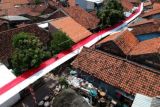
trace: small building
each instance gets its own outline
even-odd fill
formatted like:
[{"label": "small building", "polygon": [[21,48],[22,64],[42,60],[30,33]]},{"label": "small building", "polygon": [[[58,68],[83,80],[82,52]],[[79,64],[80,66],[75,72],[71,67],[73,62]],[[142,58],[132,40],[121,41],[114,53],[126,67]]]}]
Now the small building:
[{"label": "small building", "polygon": [[150,9],[153,9],[153,5],[151,1],[145,1],[144,4],[144,11],[146,11]]},{"label": "small building", "polygon": [[128,27],[133,29],[131,32],[135,35],[136,35],[137,38],[141,41],[142,41],[158,37],[160,37],[160,20],[158,19],[143,19],[143,20],[133,23],[131,23]]},{"label": "small building", "polygon": [[[0,64],[0,72],[1,70],[0,75],[0,88],[4,86],[8,83],[15,79],[16,77],[12,72],[12,70],[8,69],[6,66],[1,63]],[[4,103],[0,105],[0,107],[9,107],[16,103],[16,102],[20,100],[20,94],[19,93],[13,96],[8,100]]]},{"label": "small building", "polygon": [[92,33],[78,23],[70,17],[64,17],[60,18],[53,20],[49,23],[49,31],[52,32],[56,31],[58,29],[66,33],[72,41],[76,43],[85,38],[91,35]]},{"label": "small building", "polygon": [[159,79],[160,77],[160,72],[138,64],[133,62],[113,55],[96,50],[93,49],[83,48],[82,52],[80,53],[72,63],[73,68],[78,71],[80,76],[84,78],[88,78],[87,80],[97,87],[101,88],[106,91],[107,91],[107,95],[109,95],[118,99],[122,98],[124,99],[120,101],[126,101],[130,105],[133,100],[136,93],[140,93],[151,97],[155,96],[160,95],[160,89],[159,91],[160,85]]},{"label": "small building", "polygon": [[159,8],[157,9],[152,9],[143,13],[142,16],[143,18],[154,19],[152,18],[156,19],[160,19],[160,9]]},{"label": "small building", "polygon": [[160,9],[160,3],[159,2],[155,2],[153,5],[153,9]]},{"label": "small building", "polygon": [[160,68],[160,62],[159,57],[160,51],[159,46],[160,48],[160,35],[152,36],[154,35],[147,35],[143,38],[145,38],[148,36],[149,36],[146,40],[140,41],[139,41],[137,36],[136,36],[132,33],[127,30],[120,32],[111,35],[98,42],[95,47],[95,48],[104,52],[110,53],[115,55],[123,57],[148,66],[158,69]]},{"label": "small building", "polygon": [[151,39],[143,41],[138,44],[130,51],[129,55],[132,60],[137,60],[135,61],[141,62],[149,66],[153,66],[154,68],[158,68],[159,70],[160,66],[160,62],[159,58],[160,52],[160,38],[153,38],[155,39]]},{"label": "small building", "polygon": [[126,57],[124,56],[128,55],[132,48],[138,44],[139,42],[137,38],[135,37],[133,33],[132,33],[128,30],[123,30],[125,31],[118,32],[110,35],[100,41],[96,44],[96,48],[105,52],[111,53],[116,55]]}]

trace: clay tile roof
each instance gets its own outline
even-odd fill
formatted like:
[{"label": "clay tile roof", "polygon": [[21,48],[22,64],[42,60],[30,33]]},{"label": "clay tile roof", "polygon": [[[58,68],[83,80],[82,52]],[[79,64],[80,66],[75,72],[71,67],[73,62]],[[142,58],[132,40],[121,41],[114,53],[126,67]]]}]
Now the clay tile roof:
[{"label": "clay tile roof", "polygon": [[151,1],[148,1],[144,2],[144,7],[147,6],[153,5],[152,4],[152,2]]},{"label": "clay tile roof", "polygon": [[70,6],[75,6],[76,4],[76,0],[68,0]]},{"label": "clay tile roof", "polygon": [[129,2],[134,3],[140,3],[140,0],[129,0]]},{"label": "clay tile roof", "polygon": [[160,20],[156,20],[150,19],[152,20],[148,21],[147,22],[140,25],[134,26],[132,31],[131,31],[134,35],[138,35],[151,33],[160,32]]},{"label": "clay tile roof", "polygon": [[[7,15],[5,14],[10,15],[16,15],[27,14],[33,16],[37,16],[42,14],[40,13],[49,13],[53,12],[56,8],[50,5],[46,8],[46,5],[44,3],[34,6],[36,5],[32,4],[24,6],[15,7],[16,4],[26,4],[30,2],[27,0],[21,0],[23,1],[19,0],[15,0],[17,1],[12,0],[9,2],[5,2],[0,4],[0,15]],[[48,12],[45,12],[46,11]]]},{"label": "clay tile roof", "polygon": [[133,48],[131,52],[128,54],[133,55],[143,55],[147,54],[158,53],[159,50],[160,52],[160,38],[153,38],[155,39],[146,40],[141,42]]},{"label": "clay tile roof", "polygon": [[2,0],[0,6],[1,9],[6,9],[13,8],[15,5],[20,4],[28,4],[29,2],[29,0]]},{"label": "clay tile roof", "polygon": [[137,21],[139,22],[129,24],[128,28],[129,27],[133,27],[133,28],[137,26],[149,24],[156,24],[160,23],[160,20],[156,19],[144,19],[140,21]]},{"label": "clay tile roof", "polygon": [[130,10],[133,8],[133,4],[132,4],[127,0],[120,0],[120,2],[122,5],[124,9],[125,10],[129,11]]},{"label": "clay tile roof", "polygon": [[26,4],[30,3],[29,0],[12,0],[12,1],[15,5],[20,4]]},{"label": "clay tile roof", "polygon": [[64,32],[76,43],[92,34],[92,33],[78,23],[70,17],[65,17],[61,18],[51,21],[50,24],[58,29],[60,29]]},{"label": "clay tile roof", "polygon": [[146,17],[158,14],[160,14],[160,9],[152,9],[152,10],[145,12],[142,16],[142,17]]},{"label": "clay tile roof", "polygon": [[14,35],[19,33],[22,32],[26,32],[34,34],[34,35],[39,37],[41,41],[45,44],[47,44],[47,42],[48,42],[50,38],[49,37],[49,33],[44,30],[40,28],[35,24],[31,24],[33,25],[24,26],[26,27],[17,28],[1,32],[0,33],[0,61],[5,64],[7,64],[8,57],[9,59],[11,56],[12,51],[13,53],[12,40],[12,39]]},{"label": "clay tile roof", "polygon": [[96,50],[92,50],[87,48],[83,48],[82,52],[78,55],[76,59],[72,62],[72,66],[75,68],[77,68],[105,82],[106,83],[119,88],[123,90],[128,93],[132,93],[134,94],[139,93],[150,96],[156,96],[160,95],[160,83],[159,81],[160,77],[160,73],[153,70],[137,64],[124,59],[121,59],[119,58],[106,53],[101,52]]},{"label": "clay tile roof", "polygon": [[87,29],[92,29],[96,28],[97,24],[99,23],[99,19],[96,17],[92,15],[83,9],[78,6],[70,6],[72,7],[63,8],[64,11],[71,17],[76,21]]},{"label": "clay tile roof", "polygon": [[99,44],[104,43],[109,41],[113,41],[122,51],[124,54],[128,54],[134,46],[138,44],[140,42],[138,40],[130,31],[126,30],[125,31],[119,32],[109,36],[104,39],[97,44]]},{"label": "clay tile roof", "polygon": [[160,3],[159,2],[155,2],[153,5],[153,9],[160,9]]}]

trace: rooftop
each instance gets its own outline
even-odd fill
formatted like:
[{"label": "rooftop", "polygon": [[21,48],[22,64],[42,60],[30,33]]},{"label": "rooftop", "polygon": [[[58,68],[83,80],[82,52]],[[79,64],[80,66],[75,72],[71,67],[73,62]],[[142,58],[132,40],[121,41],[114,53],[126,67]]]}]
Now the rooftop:
[{"label": "rooftop", "polygon": [[[1,16],[8,15],[20,15],[27,14],[33,16],[37,16],[43,14],[41,13],[45,13],[44,11],[51,9],[50,10],[50,12],[54,10],[56,10],[51,8],[52,7],[54,6],[49,5],[47,8],[46,5],[43,3],[37,5],[33,4],[29,4],[27,3],[33,1],[31,0],[32,1],[24,0],[10,0],[10,1],[8,0],[8,2],[2,2],[0,5],[0,14]],[[23,5],[15,5],[19,3],[21,4],[25,4]],[[15,2],[16,1],[18,2]]]},{"label": "rooftop", "polygon": [[133,27],[133,28],[141,25],[152,24],[156,24],[160,23],[160,20],[156,19],[143,19],[143,20],[133,23],[129,24],[128,28],[129,27]]},{"label": "rooftop", "polygon": [[133,48],[131,52],[130,51],[130,55],[142,55],[154,53],[159,53],[160,51],[160,38],[153,38],[155,39],[146,40],[141,42]]},{"label": "rooftop", "polygon": [[138,23],[140,24],[134,25],[134,28],[131,32],[135,35],[147,34],[151,33],[160,32],[160,22],[159,21],[152,20],[152,19],[147,21],[141,22]]},{"label": "rooftop", "polygon": [[124,30],[124,31],[113,34],[105,38],[101,41],[96,44],[106,43],[107,42],[112,41],[121,49],[124,54],[128,54],[134,46],[138,44],[139,42],[137,38],[129,31],[128,30]]},{"label": "rooftop", "polygon": [[151,1],[148,1],[144,2],[144,7],[149,6],[153,5],[152,4],[152,2]]},{"label": "rooftop", "polygon": [[137,64],[124,59],[121,59],[117,57],[95,50],[87,49],[89,48],[84,48],[82,51],[72,63],[72,65],[74,68],[78,68],[83,71],[111,85],[119,88],[123,90],[128,93],[132,93],[134,94],[139,93],[150,96],[155,96],[160,95],[160,84],[159,80],[160,76],[160,73],[153,70]]},{"label": "rooftop", "polygon": [[160,14],[160,9],[153,9],[151,10],[150,10],[146,12],[143,13],[145,14],[142,14],[142,17],[146,17],[158,14]]},{"label": "rooftop", "polygon": [[138,0],[129,0],[129,2],[134,3],[138,4],[137,3],[139,4],[141,2]]},{"label": "rooftop", "polygon": [[92,33],[85,28],[70,17],[64,17],[62,18],[61,18],[54,20],[51,21],[50,24],[58,29],[60,29],[64,32],[76,43],[92,34]]},{"label": "rooftop", "polygon": [[160,9],[160,3],[156,2],[153,4],[153,9]]},{"label": "rooftop", "polygon": [[133,6],[134,5],[127,0],[120,0],[121,3],[124,9],[128,11],[131,10],[132,10]]},{"label": "rooftop", "polygon": [[72,7],[67,7],[62,9],[71,17],[76,21],[87,29],[92,29],[96,28],[97,24],[99,23],[99,19],[96,17],[92,15],[83,9],[78,6],[70,6]]}]

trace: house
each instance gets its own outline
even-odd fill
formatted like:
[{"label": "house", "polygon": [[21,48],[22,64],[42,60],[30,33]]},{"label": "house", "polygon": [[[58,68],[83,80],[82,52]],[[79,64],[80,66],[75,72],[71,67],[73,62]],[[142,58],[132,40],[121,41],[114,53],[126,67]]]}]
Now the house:
[{"label": "house", "polygon": [[135,60],[139,62],[143,62],[143,63],[156,68],[160,68],[160,62],[159,58],[160,50],[160,38],[153,38],[155,39],[146,40],[141,42],[134,47],[129,54],[130,58],[133,60]]},{"label": "house", "polygon": [[160,19],[160,9],[152,9],[148,11],[143,13],[142,16],[144,18],[152,19],[152,18],[156,19]]},{"label": "house", "polygon": [[158,37],[160,37],[160,20],[156,19],[144,19],[135,23],[130,24],[129,27],[130,28],[134,29],[131,31],[134,35],[136,35],[137,38],[141,41],[150,39]]},{"label": "house", "polygon": [[92,30],[96,28],[100,20],[95,16],[92,15],[80,7],[78,6],[73,6],[71,7],[63,8],[64,12],[66,13],[77,22],[81,25],[87,29]]},{"label": "house", "polygon": [[139,41],[137,37],[132,33],[127,30],[124,30],[124,31],[113,34],[105,38],[97,43],[95,48],[102,51],[113,54],[119,56],[124,57],[130,60],[132,60],[139,63],[144,64],[148,66],[155,67],[153,68],[159,69],[160,67],[159,53],[160,41],[160,37],[156,36],[158,37],[151,38],[151,37],[147,40]]},{"label": "house", "polygon": [[14,36],[15,35],[21,32],[26,32],[31,33],[38,37],[39,37],[39,39],[45,44],[43,45],[47,45],[47,44],[50,39],[49,33],[46,31],[40,28],[35,24],[31,24],[33,25],[27,25],[23,27],[17,28],[16,28],[9,30],[1,32],[0,33],[0,58],[1,62],[7,66],[7,68],[10,64],[10,61],[11,55],[13,51],[12,43],[12,39]]},{"label": "house", "polygon": [[78,23],[70,17],[63,17],[61,18],[60,18],[53,20],[49,23],[49,30],[50,32],[54,32],[55,30],[59,29],[66,33],[72,41],[76,43],[85,38],[91,35],[92,33],[89,31],[84,27]]},{"label": "house", "polygon": [[129,31],[127,30],[123,30],[125,31],[115,33],[103,39],[96,44],[96,48],[103,51],[117,55],[121,56],[125,57],[124,56],[128,55],[132,48],[138,44],[139,42],[137,38]]},{"label": "house", "polygon": [[155,2],[153,5],[153,9],[160,9],[160,3],[159,2]]},{"label": "house", "polygon": [[[112,94],[113,96],[118,92],[123,92],[127,94],[121,94],[124,95],[128,95],[128,97],[137,93],[143,94],[151,97],[160,95],[160,84],[159,80],[160,76],[160,72],[149,68],[138,64],[127,60],[122,58],[117,57],[113,55],[96,50],[85,48],[84,47],[82,51],[71,64],[80,74],[84,75],[83,74],[83,73],[96,79],[92,80],[97,86],[105,88],[106,91],[107,89],[107,95]],[[101,85],[104,81],[105,84]]]},{"label": "house", "polygon": [[135,98],[131,107],[159,107],[160,105],[160,97],[159,96],[153,97],[146,96],[141,94],[136,94]]},{"label": "house", "polygon": [[133,7],[134,7],[132,3],[131,3],[127,0],[120,0],[120,2],[124,9],[124,11],[131,11]]},{"label": "house", "polygon": [[31,1],[27,0],[13,0],[7,1],[9,0],[4,0],[4,2],[2,1],[0,5],[0,15],[3,16],[11,16],[9,15],[15,16],[27,14],[31,16],[38,16],[45,13],[44,11],[48,11],[52,12],[56,9],[52,7],[54,6],[48,5],[47,7],[45,3],[37,4],[36,6],[33,2],[32,4],[32,0]]},{"label": "house", "polygon": [[145,1],[144,4],[144,11],[146,11],[153,8],[153,5],[151,1]]}]

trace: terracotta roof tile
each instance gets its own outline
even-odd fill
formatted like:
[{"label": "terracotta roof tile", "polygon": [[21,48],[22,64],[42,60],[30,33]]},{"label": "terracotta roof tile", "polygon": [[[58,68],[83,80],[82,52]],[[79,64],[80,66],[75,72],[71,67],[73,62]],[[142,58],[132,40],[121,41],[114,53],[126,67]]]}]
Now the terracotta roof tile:
[{"label": "terracotta roof tile", "polygon": [[140,0],[129,0],[129,2],[134,3],[140,3]]},{"label": "terracotta roof tile", "polygon": [[76,0],[68,0],[70,6],[75,6],[76,4]]},{"label": "terracotta roof tile", "polygon": [[76,21],[83,26],[88,29],[92,29],[96,28],[97,24],[99,23],[99,19],[97,17],[93,16],[83,9],[78,6],[70,6],[72,7],[63,8],[64,11],[71,17]]},{"label": "terracotta roof tile", "polygon": [[18,28],[13,29],[1,32],[0,33],[0,61],[1,59],[2,63],[7,64],[8,57],[9,59],[11,56],[11,54],[13,50],[12,43],[12,39],[14,35],[20,32],[26,32],[34,34],[34,35],[39,37],[41,41],[45,44],[47,44],[47,42],[48,42],[50,38],[48,32],[47,32],[44,30],[40,28],[35,24],[31,25],[29,25],[24,27]]},{"label": "terracotta roof tile", "polygon": [[133,8],[133,4],[132,4],[127,0],[120,0],[121,3],[124,9],[128,11],[132,9]]},{"label": "terracotta roof tile", "polygon": [[110,41],[112,41],[121,49],[124,54],[128,54],[131,50],[131,49],[140,42],[138,40],[130,31],[126,30],[125,31],[119,32],[109,36],[104,39],[97,44],[104,43]]},{"label": "terracotta roof tile", "polygon": [[148,11],[143,13],[142,16],[142,17],[146,17],[158,14],[160,14],[160,9],[153,9]]},{"label": "terracotta roof tile", "polygon": [[15,5],[20,4],[27,4],[31,2],[28,0],[11,0],[11,3],[12,1]]},{"label": "terracotta roof tile", "polygon": [[152,4],[152,2],[151,1],[148,1],[144,2],[144,7],[147,6],[151,6]]},{"label": "terracotta roof tile", "polygon": [[132,93],[134,94],[139,93],[150,96],[156,96],[160,95],[160,83],[159,81],[160,77],[160,73],[153,70],[137,64],[126,60],[125,59],[121,59],[102,52],[85,48],[82,51],[72,63],[72,65],[74,68],[78,68],[83,71],[113,86],[118,87],[128,93]]},{"label": "terracotta roof tile", "polygon": [[0,13],[0,15],[7,15],[5,14],[10,15],[15,15],[28,14],[32,16],[36,16],[41,15],[42,12],[45,11],[53,12],[55,9],[55,7],[49,5],[46,9],[46,7],[44,3],[38,5],[30,4],[32,5],[27,5],[23,6],[15,7],[15,3],[22,3],[27,4],[27,1],[29,0],[23,0],[25,1],[17,0],[20,2],[15,2],[14,0],[11,2],[7,2],[0,4],[0,10],[1,8]]},{"label": "terracotta roof tile", "polygon": [[50,24],[58,29],[60,29],[64,32],[76,43],[92,34],[92,33],[78,23],[70,17],[65,17],[61,18],[51,21]]},{"label": "terracotta roof tile", "polygon": [[153,9],[160,9],[160,3],[156,2],[153,4]]},{"label": "terracotta roof tile", "polygon": [[133,48],[131,52],[128,54],[133,55],[143,55],[157,53],[160,51],[160,38],[153,38],[155,39],[146,40],[141,42]]},{"label": "terracotta roof tile", "polygon": [[160,23],[160,20],[156,19],[144,19],[140,21],[137,21],[139,22],[129,24],[128,27],[132,27],[133,28],[137,26],[149,24],[156,24]]},{"label": "terracotta roof tile", "polygon": [[155,21],[151,20],[152,21],[149,21],[145,23],[144,23],[141,25],[134,26],[133,30],[131,31],[134,35],[138,35],[151,33],[160,32],[160,22],[159,21]]}]

